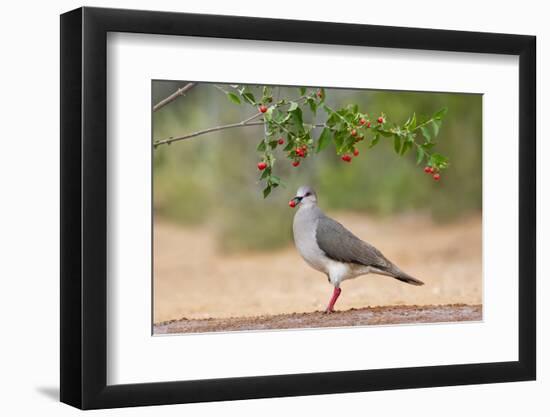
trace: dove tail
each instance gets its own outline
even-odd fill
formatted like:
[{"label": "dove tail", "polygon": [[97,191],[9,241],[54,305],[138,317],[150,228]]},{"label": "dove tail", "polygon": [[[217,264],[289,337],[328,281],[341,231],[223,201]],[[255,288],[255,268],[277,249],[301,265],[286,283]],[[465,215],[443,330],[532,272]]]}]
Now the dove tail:
[{"label": "dove tail", "polygon": [[412,285],[419,286],[423,285],[425,283],[409,275],[402,271],[396,266],[390,263],[383,268],[379,267],[375,269],[373,268],[375,273],[378,273],[384,275],[389,276],[398,280]]},{"label": "dove tail", "polygon": [[413,285],[420,286],[425,284],[421,281],[401,271],[400,270],[398,274],[393,275],[393,277],[403,282]]}]

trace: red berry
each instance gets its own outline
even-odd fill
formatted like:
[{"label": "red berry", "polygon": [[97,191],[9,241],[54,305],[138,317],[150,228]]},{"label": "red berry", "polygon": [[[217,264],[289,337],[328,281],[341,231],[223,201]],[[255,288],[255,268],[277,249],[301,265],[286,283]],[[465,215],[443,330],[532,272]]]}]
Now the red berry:
[{"label": "red berry", "polygon": [[308,150],[306,149],[308,149],[306,145],[302,145],[302,149],[304,152]]},{"label": "red berry", "polygon": [[372,122],[368,121],[366,127],[369,128],[371,127],[371,123]]},{"label": "red berry", "polygon": [[352,159],[350,155],[346,154],[342,156],[341,159],[346,162],[351,162],[351,158]]},{"label": "red berry", "polygon": [[435,173],[434,175],[433,173],[433,179],[436,181],[440,180],[440,175],[439,173]]},{"label": "red berry", "polygon": [[264,105],[260,105],[259,107],[259,111],[262,113],[264,113],[269,109]]},{"label": "red berry", "polygon": [[318,98],[322,98],[323,94],[321,90],[318,90],[316,94]]},{"label": "red berry", "polygon": [[430,171],[429,171],[432,175],[435,171],[435,169],[433,167],[430,167]]},{"label": "red berry", "polygon": [[350,132],[351,136],[354,136],[354,138],[357,134],[357,130],[356,129],[352,129]]},{"label": "red berry", "polygon": [[283,145],[285,143],[283,138],[279,138],[278,143],[279,145]]},{"label": "red berry", "polygon": [[296,206],[296,202],[294,200],[290,200],[289,202],[289,206],[292,208],[294,208]]},{"label": "red berry", "polygon": [[426,173],[430,173],[432,172],[432,168],[428,166],[427,165],[424,169],[425,174]]},{"label": "red berry", "polygon": [[354,149],[353,154],[355,155],[353,156],[358,156],[359,154],[359,153],[358,149]]},{"label": "red berry", "polygon": [[364,125],[366,124],[366,120],[363,118],[361,118],[359,122],[361,124],[359,125]]},{"label": "red berry", "polygon": [[294,167],[298,167],[300,165],[300,161],[293,161],[292,164]]},{"label": "red berry", "polygon": [[379,124],[385,123],[384,122],[384,118],[380,116],[377,120]]},{"label": "red berry", "polygon": [[260,171],[264,170],[267,166],[268,165],[264,162],[259,162],[257,165],[257,166]]}]

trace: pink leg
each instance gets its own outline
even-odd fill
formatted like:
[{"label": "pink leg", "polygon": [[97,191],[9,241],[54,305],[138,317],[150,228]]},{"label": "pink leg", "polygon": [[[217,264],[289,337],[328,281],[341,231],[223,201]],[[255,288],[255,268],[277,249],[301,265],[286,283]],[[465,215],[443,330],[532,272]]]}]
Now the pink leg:
[{"label": "pink leg", "polygon": [[337,287],[335,287],[332,296],[325,312],[327,313],[331,313],[334,312],[334,306],[341,292],[341,288]]}]

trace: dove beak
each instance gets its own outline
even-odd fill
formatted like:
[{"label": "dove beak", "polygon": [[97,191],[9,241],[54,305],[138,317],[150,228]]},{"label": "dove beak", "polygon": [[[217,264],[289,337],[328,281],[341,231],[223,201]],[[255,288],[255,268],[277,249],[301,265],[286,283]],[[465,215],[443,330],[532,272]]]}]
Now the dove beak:
[{"label": "dove beak", "polygon": [[296,196],[290,200],[289,205],[292,209],[293,208],[298,205],[301,201],[303,197]]}]

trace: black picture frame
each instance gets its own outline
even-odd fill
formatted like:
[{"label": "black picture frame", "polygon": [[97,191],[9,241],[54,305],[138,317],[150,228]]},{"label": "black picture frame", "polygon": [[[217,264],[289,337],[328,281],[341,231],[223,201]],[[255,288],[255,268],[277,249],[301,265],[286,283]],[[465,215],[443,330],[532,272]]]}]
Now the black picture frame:
[{"label": "black picture frame", "polygon": [[[61,401],[79,408],[88,409],[322,394],[532,380],[536,378],[536,132],[536,38],[531,36],[288,20],[96,8],[85,7],[61,15],[61,171],[61,353]],[[519,293],[519,361],[506,362],[299,374],[118,385],[107,386],[107,183],[106,40],[108,32],[120,32],[328,44],[515,55],[519,56]]]}]

